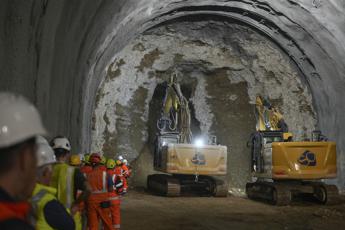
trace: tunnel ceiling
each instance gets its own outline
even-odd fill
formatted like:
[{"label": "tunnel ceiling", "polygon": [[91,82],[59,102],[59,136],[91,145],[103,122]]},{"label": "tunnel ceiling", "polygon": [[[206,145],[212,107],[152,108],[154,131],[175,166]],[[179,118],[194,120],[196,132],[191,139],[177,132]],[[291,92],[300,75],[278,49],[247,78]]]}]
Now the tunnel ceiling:
[{"label": "tunnel ceiling", "polygon": [[92,0],[76,1],[19,1],[1,1],[0,16],[2,20],[0,44],[2,50],[0,57],[2,82],[0,88],[22,93],[34,101],[42,112],[45,122],[53,134],[62,133],[71,137],[76,150],[83,151],[89,150],[91,143],[91,121],[97,89],[104,78],[108,66],[113,60],[114,55],[145,31],[164,22],[188,15],[214,15],[236,19],[257,29],[271,39],[287,53],[304,75],[306,84],[310,87],[315,111],[318,117],[318,127],[330,138],[337,141],[341,173],[339,178],[343,178],[345,163],[345,144],[343,115],[345,111],[344,99],[345,41],[344,15],[345,3],[340,0],[321,1],[305,0],[254,0],[230,1],[193,0],[185,1],[151,0],[96,1]]}]

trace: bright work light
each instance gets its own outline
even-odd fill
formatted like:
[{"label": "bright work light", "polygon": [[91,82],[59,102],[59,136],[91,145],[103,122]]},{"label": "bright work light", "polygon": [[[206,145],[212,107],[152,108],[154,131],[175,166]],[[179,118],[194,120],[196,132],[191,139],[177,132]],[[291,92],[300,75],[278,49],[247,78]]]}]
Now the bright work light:
[{"label": "bright work light", "polygon": [[194,143],[196,146],[197,147],[201,147],[205,144],[204,143],[203,139],[199,138],[197,139],[196,139]]}]

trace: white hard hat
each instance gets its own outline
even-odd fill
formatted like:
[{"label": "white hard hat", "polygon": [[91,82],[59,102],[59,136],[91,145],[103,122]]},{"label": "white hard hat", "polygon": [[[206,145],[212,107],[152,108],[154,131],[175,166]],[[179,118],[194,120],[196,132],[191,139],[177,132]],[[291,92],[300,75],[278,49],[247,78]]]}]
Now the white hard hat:
[{"label": "white hard hat", "polygon": [[37,110],[34,105],[27,101],[24,97],[10,93],[6,92],[0,92],[0,148],[5,148],[17,144],[30,138],[34,137],[38,135],[45,135],[46,131],[42,123],[41,118]]},{"label": "white hard hat", "polygon": [[37,167],[40,167],[47,164],[51,164],[56,162],[56,160],[55,155],[53,150],[49,144],[46,139],[41,136],[38,136],[36,140],[37,146],[36,157],[37,155]]},{"label": "white hard hat", "polygon": [[65,137],[57,137],[53,139],[51,145],[54,150],[60,148],[64,149],[68,151],[72,150],[71,149],[71,146],[69,140]]},{"label": "white hard hat", "polygon": [[127,165],[128,163],[127,159],[123,159],[122,162],[123,164]]},{"label": "white hard hat", "polygon": [[122,155],[120,155],[119,157],[118,155],[118,160],[122,161],[124,159]]}]

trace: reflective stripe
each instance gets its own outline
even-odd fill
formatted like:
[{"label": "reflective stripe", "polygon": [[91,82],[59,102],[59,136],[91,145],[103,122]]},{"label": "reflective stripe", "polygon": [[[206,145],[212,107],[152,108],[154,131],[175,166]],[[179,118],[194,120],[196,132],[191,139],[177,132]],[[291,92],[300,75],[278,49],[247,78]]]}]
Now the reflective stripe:
[{"label": "reflective stripe", "polygon": [[109,197],[108,200],[119,200],[119,197],[117,196],[115,197]]},{"label": "reflective stripe", "polygon": [[115,184],[116,178],[116,174],[114,174],[113,176],[112,174],[112,179],[113,187],[112,185],[113,189],[116,189]]},{"label": "reflective stripe", "polygon": [[107,191],[101,190],[97,190],[95,191],[90,192],[93,194],[98,194],[109,193]]},{"label": "reflective stripe", "polygon": [[66,208],[70,209],[72,205],[73,195],[73,185],[72,183],[73,179],[74,169],[73,167],[69,167],[67,168],[66,181]]},{"label": "reflective stripe", "polygon": [[38,216],[38,204],[43,197],[47,194],[47,191],[43,189],[41,189],[38,193],[33,196],[32,195],[31,201],[32,209],[34,216],[35,214],[36,220]]},{"label": "reflective stripe", "polygon": [[104,170],[103,173],[103,192],[107,192],[107,174]]},{"label": "reflective stripe", "polygon": [[48,224],[46,219],[45,216],[45,208],[47,203],[53,200],[56,200],[55,193],[56,195],[56,190],[55,188],[40,184],[36,183],[31,200],[32,208],[31,213],[32,216],[30,217],[33,225],[37,229],[53,230],[53,228]]},{"label": "reflective stripe", "polygon": [[114,228],[120,228],[120,224],[115,224],[117,225],[113,225]]},{"label": "reflective stripe", "polygon": [[116,188],[122,187],[123,186],[123,182],[121,180],[121,183],[116,184]]},{"label": "reflective stripe", "polygon": [[38,203],[43,197],[43,196],[48,192],[42,189],[36,194],[37,195],[32,196],[31,201],[33,203]]}]

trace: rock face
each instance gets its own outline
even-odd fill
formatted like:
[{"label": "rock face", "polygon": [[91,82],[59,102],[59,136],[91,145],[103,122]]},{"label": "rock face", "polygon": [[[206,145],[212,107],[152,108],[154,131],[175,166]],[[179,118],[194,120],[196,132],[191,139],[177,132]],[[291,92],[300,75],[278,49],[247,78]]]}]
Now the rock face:
[{"label": "rock face", "polygon": [[[212,83],[208,78],[230,79],[224,85],[240,84],[233,91],[243,89],[242,94],[235,92],[229,95],[230,100],[223,103],[234,103],[239,100],[251,103],[254,93],[277,84],[276,80],[284,76],[292,80],[291,91],[284,90],[285,97],[280,97],[276,89],[271,91],[272,96],[282,105],[282,109],[292,129],[303,130],[298,136],[304,136],[317,120],[317,128],[321,129],[330,139],[337,141],[339,170],[337,181],[339,188],[344,188],[345,162],[345,144],[343,115],[345,111],[345,84],[344,80],[345,64],[345,39],[344,16],[345,2],[341,0],[318,1],[304,0],[241,0],[237,1],[211,0],[120,0],[116,1],[96,0],[57,1],[39,0],[5,0],[0,2],[0,68],[1,90],[9,90],[19,92],[30,98],[39,108],[52,135],[63,134],[70,137],[75,151],[82,152],[90,151],[91,147],[100,148],[109,153],[111,146],[119,146],[114,151],[130,151],[130,146],[120,147],[128,138],[145,143],[149,130],[144,133],[131,133],[116,139],[112,138],[119,127],[130,127],[129,121],[142,119],[140,130],[145,130],[150,119],[150,110],[145,114],[155,84],[159,84],[170,73],[165,69],[172,65],[168,53],[164,49],[138,45],[135,49],[149,56],[141,63],[136,63],[139,82],[118,94],[116,110],[107,112],[103,120],[109,119],[108,124],[93,130],[92,124],[102,126],[96,115],[104,109],[100,103],[102,95],[98,89],[102,89],[108,72],[113,72],[111,77],[131,84],[131,78],[124,78],[116,69],[126,68],[130,63],[123,58],[124,64],[119,58],[116,62],[115,57],[121,57],[130,46],[134,46],[134,41],[150,35],[168,39],[168,35],[160,36],[151,31],[163,30],[161,34],[167,34],[163,26],[177,20],[181,22],[210,21],[232,21],[236,19],[236,24],[249,25],[271,40],[287,54],[290,58],[282,57],[286,62],[295,62],[298,70],[292,65],[282,65],[280,70],[291,74],[278,74],[279,70],[265,72],[261,66],[279,60],[276,47],[271,44],[273,60],[258,55],[257,62],[250,63],[250,54],[263,52],[258,45],[240,44],[248,50],[241,51],[223,41],[225,48],[233,47],[231,52],[248,53],[249,64],[231,57],[229,62],[190,63],[191,70],[185,66],[180,68],[186,80],[185,86],[190,95],[192,106],[195,110],[193,126],[196,132],[214,132],[217,117],[214,106],[219,106],[212,98]],[[217,43],[216,39],[209,39],[205,45],[192,41],[201,29],[189,32],[180,30],[168,32],[190,38],[191,45],[203,47],[206,51]],[[306,129],[296,128],[299,121],[294,115],[299,109],[311,117],[305,125]],[[184,53],[173,48],[169,51],[178,54],[173,62],[190,60],[190,57],[180,56]],[[146,147],[131,152],[134,159]],[[116,116],[125,118],[125,114],[132,114],[121,121],[111,120]],[[136,98],[145,102],[134,106]],[[129,110],[131,102],[135,108],[136,113]],[[291,100],[299,91],[300,95],[296,101]],[[167,64],[159,64],[163,59],[169,59]],[[132,54],[133,62],[141,60]],[[188,52],[198,54],[199,48]],[[150,28],[151,34],[142,34]],[[218,31],[210,30],[206,34],[211,34]],[[205,59],[221,60],[205,56]],[[129,95],[128,99],[122,99],[123,95]],[[106,126],[108,135],[103,136]],[[198,113],[202,108],[206,113]],[[203,66],[199,70],[194,66]],[[251,68],[255,73],[247,72]],[[218,50],[213,51],[226,55]],[[95,135],[96,130],[102,133]],[[109,86],[113,80],[109,79]],[[153,73],[149,74],[151,68]]]},{"label": "rock face", "polygon": [[[160,91],[160,85],[164,80],[168,80],[174,72],[178,72],[179,80],[184,94],[189,99],[192,112],[192,129],[194,136],[216,135],[220,143],[225,145],[229,148],[228,177],[231,192],[242,192],[246,181],[249,177],[250,153],[246,146],[250,133],[255,131],[254,105],[256,94],[267,96],[278,105],[297,140],[308,137],[316,124],[315,114],[312,104],[312,97],[303,76],[286,54],[272,42],[249,27],[233,23],[210,21],[201,21],[197,22],[177,22],[147,31],[115,55],[107,68],[106,75],[98,91],[93,122],[92,151],[102,150],[108,156],[124,155],[132,161],[142,154],[150,161],[156,128],[156,121],[159,116],[164,93]],[[136,180],[141,186],[145,181]],[[145,172],[141,171],[141,177],[144,178]],[[148,167],[152,167],[152,161]]]}]

